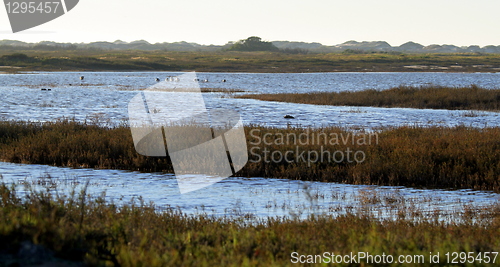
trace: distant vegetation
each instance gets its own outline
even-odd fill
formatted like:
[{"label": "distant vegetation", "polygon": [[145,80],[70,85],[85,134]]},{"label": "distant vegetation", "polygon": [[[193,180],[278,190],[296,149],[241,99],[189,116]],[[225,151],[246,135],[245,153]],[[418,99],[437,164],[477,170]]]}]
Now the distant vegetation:
[{"label": "distant vegetation", "polygon": [[500,89],[490,89],[480,88],[475,85],[468,87],[452,87],[430,86],[413,87],[411,86],[401,86],[385,90],[373,90],[334,92],[266,94],[256,94],[239,96],[239,98],[249,98],[269,101],[288,102],[306,104],[344,106],[398,107],[426,109],[474,110],[487,110],[500,111]]},{"label": "distant vegetation", "polygon": [[241,40],[234,44],[225,51],[255,52],[260,51],[274,52],[278,52],[288,54],[307,54],[309,51],[303,48],[291,48],[287,47],[281,48],[276,47],[272,42],[268,42],[264,41],[259,37],[250,37],[244,40]]},{"label": "distant vegetation", "polygon": [[293,48],[286,48],[276,52],[257,51],[253,52],[236,51],[216,52],[176,52],[154,51],[124,50],[119,51],[69,50],[60,51],[0,50],[0,71],[10,72],[29,71],[97,71],[101,70],[132,71],[189,71],[212,72],[280,72],[284,73],[297,72],[417,72],[428,71],[437,72],[500,72],[500,54],[494,54],[484,55],[475,53],[469,54],[399,54],[377,53],[345,53],[313,54]]},{"label": "distant vegetation", "polygon": [[[337,144],[312,142],[297,146],[291,143],[285,144],[266,144],[257,141],[265,136],[275,136],[291,134],[298,136],[322,133],[353,136],[354,132],[340,128],[328,127],[314,129],[292,128],[283,129],[257,126],[245,127],[250,161],[237,175],[241,176],[279,178],[362,184],[449,188],[467,188],[500,191],[500,128],[489,128],[479,129],[464,127],[432,127],[428,128],[408,127],[381,130],[378,134],[378,145],[374,142],[370,145],[343,143]],[[0,159],[11,162],[55,165],[60,166],[173,172],[169,158],[144,157],[138,154],[134,149],[130,129],[125,126],[109,128],[90,123],[85,124],[67,121],[42,124],[15,122],[0,122]],[[287,151],[293,151],[290,158],[296,158],[304,151],[306,158],[308,151],[348,151],[363,151],[367,160],[359,162],[346,158],[335,161],[312,162],[300,161],[287,162],[286,158],[269,161],[269,154],[275,150],[283,154]],[[358,137],[369,133],[357,133]]]},{"label": "distant vegetation", "polygon": [[277,52],[280,50],[270,42],[263,41],[260,37],[253,36],[248,38],[244,40],[241,40],[232,45],[228,50],[229,51],[262,51]]},{"label": "distant vegetation", "polygon": [[500,46],[487,46],[481,48],[477,46],[459,47],[448,45],[433,45],[425,47],[417,43],[409,42],[397,47],[392,47],[386,41],[362,42],[350,41],[334,46],[325,46],[319,43],[312,43],[281,41],[267,42],[256,35],[235,43],[229,42],[222,46],[210,45],[208,46],[185,42],[149,44],[145,39],[128,43],[118,40],[114,42],[97,42],[86,44],[48,42],[30,43],[8,40],[0,40],[0,71],[7,72],[32,71],[69,71],[73,70],[84,71],[114,70],[139,71],[195,71],[218,72],[384,72],[438,71],[443,72],[500,72]]}]

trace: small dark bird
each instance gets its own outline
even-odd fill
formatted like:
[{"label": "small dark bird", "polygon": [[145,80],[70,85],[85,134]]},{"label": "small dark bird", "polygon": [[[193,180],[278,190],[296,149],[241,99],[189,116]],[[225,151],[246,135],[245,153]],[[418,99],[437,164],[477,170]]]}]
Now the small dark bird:
[{"label": "small dark bird", "polygon": [[292,119],[296,118],[292,116],[287,114],[287,115],[284,116],[285,119]]},{"label": "small dark bird", "polygon": [[46,91],[48,89],[44,88],[41,88],[42,91]]},{"label": "small dark bird", "polygon": [[155,82],[160,82],[160,79],[158,78],[154,79],[157,81]]},{"label": "small dark bird", "polygon": [[80,80],[84,80],[84,76],[80,76]]},{"label": "small dark bird", "polygon": [[51,91],[50,87],[49,89],[48,87],[47,91]]},{"label": "small dark bird", "polygon": [[222,82],[226,82],[226,79],[223,79]]}]

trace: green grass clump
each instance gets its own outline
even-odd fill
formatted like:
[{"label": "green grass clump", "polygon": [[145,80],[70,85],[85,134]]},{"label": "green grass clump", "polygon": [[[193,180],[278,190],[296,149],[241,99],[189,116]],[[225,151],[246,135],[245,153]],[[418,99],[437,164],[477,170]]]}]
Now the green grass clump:
[{"label": "green grass clump", "polygon": [[67,120],[63,120],[58,122],[41,124],[28,122],[0,122],[1,158],[11,162],[47,164],[57,166],[101,168],[122,169],[148,171],[173,171],[165,158],[144,157],[135,152],[129,127],[117,127],[111,128],[101,127],[94,123],[79,123]]},{"label": "green grass clump", "polygon": [[[413,127],[387,128],[374,133],[368,132],[358,132],[334,127],[312,128],[277,128],[251,125],[245,127],[249,157],[249,161],[237,176],[280,178],[346,183],[441,188],[464,188],[500,191],[500,128],[488,128],[480,129],[461,126],[455,127],[431,127],[427,128]],[[141,171],[174,172],[169,157],[146,157],[135,152],[130,130],[127,126],[103,127],[90,123],[81,123],[70,121],[61,121],[42,124],[22,122],[0,122],[0,159],[11,162],[21,163],[45,164],[57,166],[119,169]],[[340,150],[345,156],[342,160],[339,153],[335,159],[325,154],[324,160],[315,160],[314,151],[321,155],[321,151],[329,151],[331,155]],[[353,154],[359,150],[358,160],[364,155],[362,162],[354,160]],[[332,136],[338,135],[339,143],[332,142]],[[280,138],[289,136],[288,141],[279,142]],[[312,161],[307,160],[310,152]],[[349,160],[347,150],[351,151]],[[347,142],[343,143],[342,138],[346,138]]]},{"label": "green grass clump", "polygon": [[[218,218],[207,215],[189,216],[171,209],[162,210],[151,204],[145,204],[140,201],[120,206],[104,201],[105,197],[91,197],[86,195],[85,188],[79,193],[73,193],[68,196],[53,193],[49,190],[28,190],[26,195],[16,191],[13,187],[0,182],[0,265],[11,266],[31,266],[35,265],[56,266],[73,266],[79,263],[89,266],[290,266],[293,252],[306,255],[314,255],[328,252],[340,255],[362,252],[378,255],[424,255],[424,264],[416,264],[408,266],[432,266],[428,259],[429,252],[440,253],[440,263],[446,263],[445,252],[500,252],[500,206],[490,206],[484,216],[478,216],[471,210],[473,219],[467,219],[459,223],[448,223],[438,220],[432,215],[417,220],[402,217],[394,220],[382,220],[362,213],[339,215],[312,216],[304,220],[281,218],[272,218],[248,224],[241,218]],[[44,252],[44,257],[39,251],[28,254],[20,253],[26,245]],[[412,208],[399,204],[402,212],[408,212]],[[464,211],[464,218],[471,215]]]},{"label": "green grass clump", "polygon": [[468,87],[452,87],[430,86],[412,87],[414,86],[401,86],[382,91],[371,89],[372,90],[335,92],[267,94],[257,94],[238,96],[240,98],[249,98],[267,101],[292,102],[293,103],[323,105],[344,106],[398,107],[403,108],[434,109],[467,110],[491,110],[496,111],[500,110],[500,89],[490,89],[480,88],[475,85]]},{"label": "green grass clump", "polygon": [[[317,136],[318,133],[337,134],[344,137],[352,136],[353,132],[336,128],[303,129],[299,128],[280,129],[274,128],[260,128],[260,132],[252,135],[249,128],[247,133],[248,147],[258,153],[250,154],[250,161],[242,171],[242,175],[345,183],[440,188],[468,188],[500,191],[500,128],[491,128],[479,129],[460,126],[456,127],[431,127],[427,128],[413,127],[404,127],[383,129],[375,135],[371,133],[357,133],[354,144],[350,138],[347,143],[334,144],[314,143],[309,139],[308,145],[298,145],[299,149],[298,153],[327,150],[331,152],[338,151],[361,151],[367,156],[363,162],[356,162],[351,154],[351,163],[346,158],[341,162],[327,162],[326,160],[310,163],[299,161],[287,162],[286,159],[252,162],[260,157],[264,159],[264,149],[271,155],[275,150],[284,154],[288,151],[294,151],[289,158],[295,158],[297,146],[293,144],[286,145],[269,144],[251,145],[259,139],[263,139],[266,134],[272,136],[268,141],[279,140],[280,135],[293,133],[297,136],[309,132],[309,136]],[[369,140],[364,144],[358,144],[358,140]]]}]

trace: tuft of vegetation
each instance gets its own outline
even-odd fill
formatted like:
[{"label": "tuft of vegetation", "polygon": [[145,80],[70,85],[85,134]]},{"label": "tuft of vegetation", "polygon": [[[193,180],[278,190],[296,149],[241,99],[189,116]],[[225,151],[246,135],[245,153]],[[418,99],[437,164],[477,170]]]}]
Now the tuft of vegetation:
[{"label": "tuft of vegetation", "polygon": [[[440,221],[433,211],[426,215],[403,202],[395,204],[400,211],[401,216],[393,220],[378,219],[365,212],[312,216],[304,220],[285,218],[271,218],[250,223],[239,217],[215,217],[207,215],[188,216],[177,210],[160,208],[138,200],[119,206],[105,201],[105,195],[94,197],[88,196],[84,187],[79,193],[74,191],[67,197],[47,188],[37,191],[28,188],[25,194],[17,192],[15,188],[2,182],[0,188],[0,265],[11,266],[221,266],[292,266],[299,255],[321,255],[325,252],[341,255],[362,252],[372,255],[392,255],[397,262],[399,255],[410,255],[408,266],[435,266],[429,259],[429,251],[438,256],[439,262],[446,263],[452,260],[444,254],[448,252],[490,254],[489,261],[474,261],[474,265],[487,266],[500,261],[494,253],[500,251],[500,207],[494,204],[480,212],[473,209],[463,209],[461,223]],[[358,263],[372,265],[364,259]]]},{"label": "tuft of vegetation", "polygon": [[1,57],[0,58],[1,59],[8,62],[18,62],[16,61],[22,62],[26,62],[33,61],[33,58],[31,58],[27,55],[22,53],[15,53],[8,55],[4,55]]},{"label": "tuft of vegetation", "polygon": [[200,88],[201,92],[204,93],[226,93],[230,94],[239,93],[245,92],[245,90],[237,89],[219,88],[208,88],[202,87],[204,88]]},{"label": "tuft of vegetation", "polygon": [[238,98],[248,98],[269,101],[288,102],[304,104],[344,106],[396,107],[405,108],[432,109],[469,110],[485,110],[496,111],[500,110],[500,89],[491,89],[481,88],[475,85],[465,87],[419,86],[421,87],[409,86],[401,86],[381,91],[374,89],[359,91],[301,93],[265,94],[254,94],[238,96]]},{"label": "tuft of vegetation", "polygon": [[232,45],[228,50],[229,51],[263,51],[276,52],[280,50],[270,42],[263,41],[260,37],[253,36],[243,40],[241,40]]},{"label": "tuft of vegetation", "polygon": [[[374,132],[358,132],[334,127],[312,128],[275,128],[252,125],[245,127],[250,160],[237,176],[280,178],[348,183],[439,188],[464,188],[500,191],[500,128],[490,128],[478,129],[461,126],[455,127],[431,127],[427,128],[411,127],[389,128]],[[91,122],[81,123],[68,120],[44,124],[24,122],[0,122],[0,159],[10,162],[44,164],[60,166],[117,169],[161,172],[174,172],[169,157],[146,157],[137,153],[133,144],[130,130],[127,126],[103,127]],[[353,157],[357,151],[357,160]],[[324,157],[321,161],[318,156]]]}]

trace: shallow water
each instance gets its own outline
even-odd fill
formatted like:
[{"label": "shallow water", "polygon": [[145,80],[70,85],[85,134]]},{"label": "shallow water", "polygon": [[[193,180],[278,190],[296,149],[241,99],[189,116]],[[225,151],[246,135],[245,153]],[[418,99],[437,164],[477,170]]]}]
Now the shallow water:
[{"label": "shallow water", "polygon": [[[203,93],[207,108],[226,108],[238,111],[246,124],[260,124],[283,127],[290,123],[302,126],[336,126],[362,128],[409,125],[441,125],[450,126],[461,125],[477,127],[500,126],[499,113],[439,110],[427,110],[400,108],[336,107],[259,101],[250,99],[234,99],[231,95],[254,93],[306,92],[323,91],[354,91],[372,88],[385,89],[403,84],[408,85],[422,85],[429,84],[455,86],[466,86],[474,84],[488,88],[496,88],[500,83],[500,74],[482,73],[337,73],[280,74],[197,73],[198,78],[209,82],[200,82],[201,88],[219,88],[244,90],[244,93]],[[156,84],[155,77],[164,78],[182,73],[126,72],[98,72],[78,73],[74,72],[52,73],[41,73],[0,75],[0,119],[51,121],[62,117],[73,118],[80,121],[96,117],[116,123],[126,122],[128,118],[127,107],[128,103],[140,90]],[[296,119],[288,120],[282,117],[290,113]],[[52,91],[41,91],[40,88],[50,88]],[[80,75],[86,76],[83,82],[79,80]]]},{"label": "shallow water", "polygon": [[398,216],[398,204],[422,212],[424,217],[440,211],[442,219],[448,219],[462,212],[467,208],[478,209],[500,201],[500,195],[490,192],[467,190],[432,190],[387,186],[351,185],[332,183],[310,182],[281,179],[274,179],[231,177],[206,188],[180,195],[174,174],[146,173],[115,170],[77,169],[37,165],[16,164],[0,162],[0,171],[4,182],[16,184],[21,193],[26,192],[25,184],[39,190],[46,187],[57,188],[57,193],[69,195],[72,189],[81,190],[88,180],[87,193],[97,196],[106,191],[107,200],[117,203],[128,203],[133,198],[141,197],[145,203],[153,202],[159,209],[174,208],[186,214],[208,214],[218,216],[233,216],[260,219],[268,217],[282,216],[304,218],[312,214],[340,214],[348,212],[359,212],[365,210],[380,217],[391,218]]},{"label": "shallow water", "polygon": [[[142,196],[146,202],[152,201],[161,208],[178,208],[188,214],[206,213],[219,216],[230,215],[242,216],[250,214],[257,218],[280,216],[304,217],[310,214],[336,214],[367,209],[378,216],[385,217],[397,216],[397,205],[403,203],[425,212],[442,211],[444,218],[469,206],[479,208],[498,202],[500,195],[487,192],[467,190],[430,190],[399,187],[360,186],[331,183],[310,182],[273,179],[232,177],[204,189],[180,195],[174,174],[128,172],[124,171],[59,168],[47,166],[0,163],[0,172],[3,176],[4,181],[22,186],[28,184],[40,188],[40,185],[56,185],[65,193],[75,186],[81,188],[87,180],[90,184],[88,191],[95,196],[106,190],[107,198],[116,202],[127,201],[134,197]],[[238,111],[246,124],[260,124],[283,127],[289,124],[305,126],[337,126],[357,128],[370,128],[384,126],[419,125],[462,125],[478,127],[500,126],[499,112],[484,112],[405,109],[401,108],[339,107],[267,102],[249,99],[234,99],[231,95],[253,93],[308,92],[320,91],[333,92],[349,90],[384,89],[400,85],[420,85],[467,86],[473,84],[488,88],[497,88],[500,83],[500,74],[478,73],[336,73],[285,74],[197,73],[199,79],[209,81],[199,83],[202,88],[244,89],[244,93],[203,93],[207,108],[228,108]],[[115,124],[127,122],[127,104],[139,91],[155,84],[156,76],[162,79],[181,73],[153,72],[77,72],[49,73],[42,72],[26,74],[0,74],[0,119],[51,121],[62,117],[73,118],[79,121],[97,119]],[[295,116],[295,120],[287,120],[283,118],[286,113]],[[78,78],[82,75],[86,76],[83,82]],[[40,91],[49,87],[50,91]]]}]

